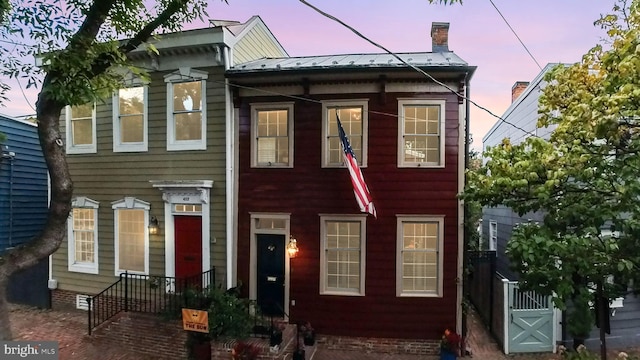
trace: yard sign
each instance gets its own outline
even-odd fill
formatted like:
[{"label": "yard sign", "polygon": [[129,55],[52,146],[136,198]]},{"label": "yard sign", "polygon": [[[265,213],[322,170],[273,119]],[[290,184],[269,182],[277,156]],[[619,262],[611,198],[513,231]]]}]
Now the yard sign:
[{"label": "yard sign", "polygon": [[184,330],[198,332],[209,333],[208,324],[208,311],[189,309],[183,308],[182,311],[183,326]]}]

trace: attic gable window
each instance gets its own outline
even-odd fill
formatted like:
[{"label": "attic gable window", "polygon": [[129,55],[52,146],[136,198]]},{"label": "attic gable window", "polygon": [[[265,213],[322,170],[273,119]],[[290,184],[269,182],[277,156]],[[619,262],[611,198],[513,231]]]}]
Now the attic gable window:
[{"label": "attic gable window", "polygon": [[167,85],[167,151],[191,150],[206,150],[206,80],[209,75],[205,72],[182,67],[179,71],[165,76],[165,81]]},{"label": "attic gable window", "polygon": [[271,104],[251,104],[252,123],[251,127],[252,141],[252,167],[293,167],[293,103],[275,103]]},{"label": "attic gable window", "polygon": [[400,99],[398,103],[399,114],[398,119],[399,138],[398,143],[398,167],[444,167],[444,159],[445,105],[445,100],[426,100],[414,99],[404,100]]},{"label": "attic gable window", "polygon": [[66,135],[67,141],[66,148],[68,154],[96,153],[97,149],[96,130],[96,110],[95,103],[81,105],[67,106],[65,113]]},{"label": "attic gable window", "polygon": [[148,86],[133,86],[126,88],[120,89],[114,94],[113,101],[113,152],[143,152],[148,150],[147,131],[148,124],[147,116]]}]

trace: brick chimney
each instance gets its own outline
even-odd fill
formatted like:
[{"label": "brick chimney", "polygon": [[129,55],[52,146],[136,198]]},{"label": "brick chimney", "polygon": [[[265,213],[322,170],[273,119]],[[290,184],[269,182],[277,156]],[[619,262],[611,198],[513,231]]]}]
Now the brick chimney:
[{"label": "brick chimney", "polygon": [[512,103],[523,93],[528,86],[530,82],[522,81],[518,81],[513,85],[512,90]]},{"label": "brick chimney", "polygon": [[432,52],[449,52],[448,44],[448,40],[449,22],[433,22],[431,30],[432,44]]}]

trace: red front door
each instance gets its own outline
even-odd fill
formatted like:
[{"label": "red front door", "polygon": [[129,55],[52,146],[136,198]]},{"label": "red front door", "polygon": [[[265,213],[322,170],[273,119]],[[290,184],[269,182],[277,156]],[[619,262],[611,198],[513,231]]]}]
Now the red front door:
[{"label": "red front door", "polygon": [[175,274],[176,278],[182,278],[202,274],[202,218],[199,216],[174,216],[175,236]]}]

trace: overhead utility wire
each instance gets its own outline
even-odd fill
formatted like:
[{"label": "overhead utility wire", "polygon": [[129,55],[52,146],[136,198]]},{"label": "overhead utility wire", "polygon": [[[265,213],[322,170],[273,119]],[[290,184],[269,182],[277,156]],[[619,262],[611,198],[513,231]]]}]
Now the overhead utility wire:
[{"label": "overhead utility wire", "polygon": [[[265,89],[228,82],[217,80],[207,80],[216,83],[227,85],[241,89],[251,90],[271,95],[289,98],[295,100],[304,101],[312,103],[322,104],[323,102],[320,100],[305,97],[282,93],[275,91]],[[367,110],[368,113],[382,115],[397,118],[400,116],[397,114],[389,113],[371,110]],[[149,71],[157,71],[152,68],[140,67],[142,69]],[[187,79],[192,79],[188,76],[182,76],[182,78]],[[163,71],[163,73],[170,73],[170,71]]]},{"label": "overhead utility wire", "polygon": [[536,59],[521,39],[507,20],[492,0],[489,0],[490,2],[501,17],[512,32],[516,37],[520,43],[539,68],[541,70],[543,69]]},{"label": "overhead utility wire", "polygon": [[535,134],[520,127],[504,119],[467,97],[459,93],[447,85],[437,80],[431,75],[415,66],[405,61],[400,57],[383,46],[366,37],[354,28],[336,17],[327,13],[304,0],[298,0],[303,4],[311,8],[320,14],[342,25],[364,40],[377,47],[396,58],[399,61],[405,65],[424,75],[437,84],[444,87],[451,92],[466,100],[478,108],[484,111],[503,122],[516,128],[526,133],[537,137]]}]

